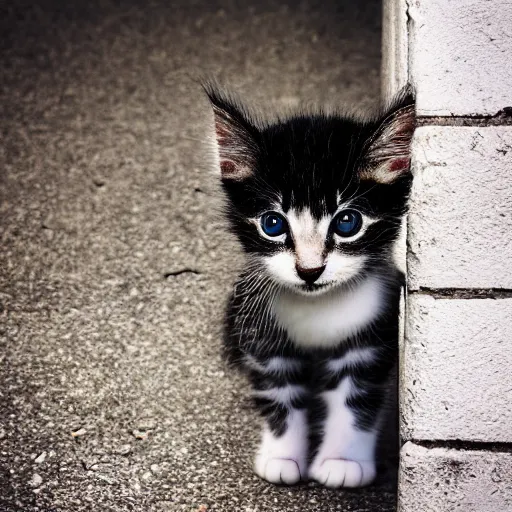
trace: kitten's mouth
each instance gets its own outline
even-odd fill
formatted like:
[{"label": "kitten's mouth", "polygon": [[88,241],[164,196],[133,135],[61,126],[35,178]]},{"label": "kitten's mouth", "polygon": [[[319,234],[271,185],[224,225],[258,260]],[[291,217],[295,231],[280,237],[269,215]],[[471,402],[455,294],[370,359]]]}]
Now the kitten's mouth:
[{"label": "kitten's mouth", "polygon": [[323,283],[317,284],[319,283],[308,284],[298,285],[297,288],[303,293],[312,293],[324,291],[332,286],[332,283],[328,282],[327,283]]}]

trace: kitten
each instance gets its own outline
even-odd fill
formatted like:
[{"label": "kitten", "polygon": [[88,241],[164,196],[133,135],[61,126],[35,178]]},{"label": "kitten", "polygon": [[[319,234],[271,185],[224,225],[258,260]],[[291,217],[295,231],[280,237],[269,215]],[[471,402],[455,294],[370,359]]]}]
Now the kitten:
[{"label": "kitten", "polygon": [[359,487],[371,483],[376,475],[375,447],[382,418],[387,383],[397,358],[399,293],[403,277],[394,264],[392,253],[406,208],[412,178],[410,171],[410,144],[416,121],[413,93],[409,87],[400,92],[387,110],[366,121],[338,115],[300,115],[265,126],[255,122],[244,107],[212,86],[204,86],[213,107],[221,180],[227,199],[226,212],[232,231],[236,234],[246,254],[247,265],[238,278],[229,301],[226,320],[225,347],[229,361],[244,370],[252,385],[254,402],[265,421],[261,441],[255,460],[255,473],[270,482],[292,484],[309,478],[329,487]]}]

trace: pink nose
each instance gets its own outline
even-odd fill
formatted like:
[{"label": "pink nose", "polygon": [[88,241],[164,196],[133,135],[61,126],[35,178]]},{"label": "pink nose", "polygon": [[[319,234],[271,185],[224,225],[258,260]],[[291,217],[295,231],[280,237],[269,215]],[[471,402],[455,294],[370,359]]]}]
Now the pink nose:
[{"label": "pink nose", "polygon": [[301,279],[310,285],[314,283],[321,275],[325,269],[325,265],[320,267],[310,268],[306,268],[296,265],[296,270],[299,277]]}]

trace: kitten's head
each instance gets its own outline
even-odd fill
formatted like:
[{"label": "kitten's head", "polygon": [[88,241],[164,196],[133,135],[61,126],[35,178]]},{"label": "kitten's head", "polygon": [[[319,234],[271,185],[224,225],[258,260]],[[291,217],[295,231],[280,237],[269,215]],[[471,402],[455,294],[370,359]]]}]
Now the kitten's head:
[{"label": "kitten's head", "polygon": [[317,295],[335,287],[344,286],[379,268],[389,267],[393,244],[398,235],[402,217],[405,212],[411,182],[410,165],[410,144],[415,125],[414,97],[409,88],[402,91],[386,111],[370,120],[364,121],[333,115],[301,115],[263,127],[254,122],[244,107],[212,88],[206,87],[213,108],[222,183],[228,199],[227,215],[231,225],[249,257],[260,264],[264,274],[277,283],[302,294]]}]

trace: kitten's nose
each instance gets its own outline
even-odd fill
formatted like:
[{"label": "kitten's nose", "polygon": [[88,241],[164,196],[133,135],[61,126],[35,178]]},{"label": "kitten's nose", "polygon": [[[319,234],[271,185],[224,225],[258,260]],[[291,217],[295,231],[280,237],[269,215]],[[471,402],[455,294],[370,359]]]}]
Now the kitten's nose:
[{"label": "kitten's nose", "polygon": [[321,275],[325,269],[325,265],[320,267],[310,268],[306,268],[296,265],[296,270],[299,277],[300,278],[310,285],[314,283]]}]

